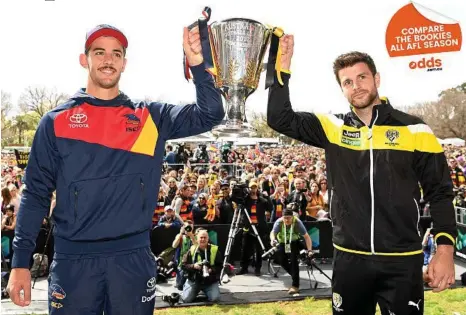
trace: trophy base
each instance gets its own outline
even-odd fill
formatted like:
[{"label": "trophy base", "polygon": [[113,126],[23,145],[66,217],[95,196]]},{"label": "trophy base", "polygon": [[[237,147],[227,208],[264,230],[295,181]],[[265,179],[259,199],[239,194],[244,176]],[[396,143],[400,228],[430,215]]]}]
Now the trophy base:
[{"label": "trophy base", "polygon": [[230,124],[226,124],[217,126],[212,129],[212,134],[218,137],[249,137],[254,136],[256,131],[253,127],[248,124],[240,123],[242,124]]}]

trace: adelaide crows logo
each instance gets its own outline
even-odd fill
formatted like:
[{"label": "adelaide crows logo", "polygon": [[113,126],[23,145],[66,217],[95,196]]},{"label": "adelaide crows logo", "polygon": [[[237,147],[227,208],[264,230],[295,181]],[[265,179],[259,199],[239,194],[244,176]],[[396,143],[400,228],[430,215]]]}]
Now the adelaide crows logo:
[{"label": "adelaide crows logo", "polygon": [[129,132],[137,132],[140,128],[140,119],[134,114],[127,114],[123,115],[126,117],[126,131]]}]

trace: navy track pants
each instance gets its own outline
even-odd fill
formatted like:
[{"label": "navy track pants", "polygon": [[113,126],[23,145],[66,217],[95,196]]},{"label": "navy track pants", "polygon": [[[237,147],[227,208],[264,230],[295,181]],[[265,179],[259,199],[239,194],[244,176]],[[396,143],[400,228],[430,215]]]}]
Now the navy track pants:
[{"label": "navy track pants", "polygon": [[156,267],[155,258],[149,247],[139,249],[102,254],[73,255],[56,253],[50,269],[49,282],[49,314],[56,315],[62,314],[71,315],[102,315],[105,311],[105,315],[129,315],[133,314],[144,315],[153,314],[155,305]]}]

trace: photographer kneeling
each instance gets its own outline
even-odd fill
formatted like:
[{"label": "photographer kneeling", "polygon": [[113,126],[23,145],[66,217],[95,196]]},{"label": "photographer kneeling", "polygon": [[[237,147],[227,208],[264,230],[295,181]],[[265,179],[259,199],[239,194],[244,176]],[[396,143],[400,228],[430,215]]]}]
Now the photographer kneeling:
[{"label": "photographer kneeling", "polygon": [[184,257],[182,265],[185,274],[187,274],[187,280],[183,287],[181,298],[185,303],[192,303],[198,295],[200,291],[204,292],[210,302],[214,302],[218,300],[220,296],[219,285],[219,276],[223,265],[222,258],[217,246],[209,243],[209,238],[207,230],[201,229],[196,232],[198,245],[193,245]]},{"label": "photographer kneeling", "polygon": [[300,280],[299,275],[299,266],[300,238],[303,237],[305,241],[309,256],[312,256],[312,241],[302,221],[293,214],[291,203],[284,212],[283,217],[278,219],[274,224],[273,228],[270,234],[271,245],[274,247],[278,246],[278,258],[281,265],[292,277],[292,285],[287,294],[294,294],[299,292],[299,284]]}]

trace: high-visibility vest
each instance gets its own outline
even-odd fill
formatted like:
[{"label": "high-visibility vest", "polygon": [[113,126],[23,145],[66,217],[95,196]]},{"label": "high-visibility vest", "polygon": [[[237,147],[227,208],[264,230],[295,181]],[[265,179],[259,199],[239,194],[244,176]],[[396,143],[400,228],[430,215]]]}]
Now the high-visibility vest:
[{"label": "high-visibility vest", "polygon": [[[218,250],[218,246],[211,244],[210,243],[211,248],[210,249],[210,265],[213,266],[215,265],[215,260]],[[198,249],[198,245],[192,245],[190,249],[191,254],[194,264],[195,259],[194,255],[195,255]],[[197,261],[195,262],[202,262],[201,257],[200,255],[197,255]]]},{"label": "high-visibility vest", "polygon": [[[298,240],[300,237],[299,233],[296,229],[296,222],[297,218],[293,215],[293,220],[291,226],[287,229],[286,233],[287,243],[289,243]],[[280,230],[276,237],[277,237],[278,242],[283,244],[285,240],[285,225],[284,221],[282,221]],[[291,241],[290,238],[290,232],[292,228],[291,237]]]}]

